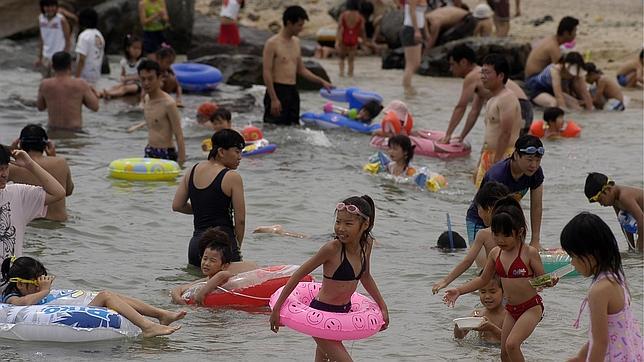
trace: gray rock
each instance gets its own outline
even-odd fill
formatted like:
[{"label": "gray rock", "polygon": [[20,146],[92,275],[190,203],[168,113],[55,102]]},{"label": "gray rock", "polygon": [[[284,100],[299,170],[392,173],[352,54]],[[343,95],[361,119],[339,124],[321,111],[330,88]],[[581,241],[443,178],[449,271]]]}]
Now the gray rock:
[{"label": "gray rock", "polygon": [[403,18],[404,20],[403,10],[397,10],[395,11],[391,11],[385,14],[382,19],[380,25],[380,34],[383,38],[385,43],[387,43],[390,49],[395,49],[401,47],[399,36],[399,32],[403,25]]},{"label": "gray rock", "polygon": [[382,55],[382,69],[404,69],[404,52],[402,47],[394,49],[387,49]]}]

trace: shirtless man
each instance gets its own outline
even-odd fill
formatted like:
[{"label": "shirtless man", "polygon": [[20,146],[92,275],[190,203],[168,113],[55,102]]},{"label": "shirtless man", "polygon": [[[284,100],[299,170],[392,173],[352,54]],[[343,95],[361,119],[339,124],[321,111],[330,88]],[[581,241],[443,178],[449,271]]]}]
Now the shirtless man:
[{"label": "shirtless man", "polygon": [[304,22],[308,20],[308,16],[305,10],[299,6],[289,6],[283,13],[283,27],[278,34],[274,35],[266,41],[263,52],[263,79],[266,86],[266,92],[264,98],[264,122],[284,125],[299,124],[300,102],[299,94],[296,88],[296,78],[298,74],[313,82],[319,83],[323,88],[330,89],[332,85],[314,74],[305,67],[301,57],[300,42],[297,36],[303,28]]},{"label": "shirtless man", "polygon": [[443,31],[447,30],[460,23],[464,18],[470,14],[468,11],[460,7],[452,6],[444,6],[426,13],[425,17],[428,25],[429,37],[427,41],[427,50],[432,48],[436,43],[439,37]]},{"label": "shirtless man", "polygon": [[530,78],[537,75],[550,64],[559,62],[561,55],[560,45],[574,40],[576,36],[576,30],[580,20],[566,15],[559,23],[556,35],[549,36],[543,39],[532,49],[527,58],[524,72],[525,74],[526,83],[530,82]]},{"label": "shirtless man", "polygon": [[[167,159],[177,161],[181,166],[185,161],[185,148],[184,139],[181,126],[181,118],[174,99],[166,93],[161,90],[160,66],[157,62],[150,60],[143,60],[137,68],[143,89],[146,94],[144,101],[144,112],[145,124],[148,128],[148,144],[145,149],[145,157],[152,158]],[[177,149],[175,149],[172,139],[173,135],[176,139]]]},{"label": "shirtless man", "polygon": [[516,95],[504,86],[508,81],[509,65],[507,61],[502,55],[490,54],[483,59],[481,70],[481,80],[485,88],[491,93],[491,97],[488,101],[486,107],[484,144],[477,172],[475,184],[479,186],[487,170],[494,164],[512,154],[514,150],[513,146],[518,138],[524,123],[521,118],[521,111],[519,101]]},{"label": "shirtless man", "polygon": [[[459,100],[455,106],[444,137],[439,140],[439,143],[447,143],[452,139],[459,141],[464,140],[475,124],[483,106],[491,96],[490,91],[484,87],[481,78],[481,67],[475,63],[476,55],[474,51],[468,46],[463,44],[455,47],[449,52],[448,57],[451,70],[454,76],[460,77],[464,78],[461,94]],[[524,122],[520,134],[522,135],[527,133],[533,120],[533,111],[531,103],[526,95],[520,87],[509,78],[504,86],[513,93],[518,98],[521,110],[521,116]],[[467,108],[467,104],[472,99],[472,106],[468,115],[460,136],[452,138],[452,134],[460,122]]]},{"label": "shirtless man", "polygon": [[83,105],[95,112],[99,110],[99,100],[96,92],[85,80],[71,77],[71,54],[64,52],[57,52],[52,57],[52,66],[54,70],[54,77],[42,80],[38,93],[37,102],[37,108],[41,111],[48,109],[48,126],[51,131],[57,129],[61,130],[80,131],[82,128],[82,107]]},{"label": "shirtless man", "polygon": [[617,73],[617,80],[619,84],[623,87],[629,87],[633,88],[637,87],[642,88],[644,85],[643,69],[644,63],[644,49],[639,52],[639,57],[631,59],[620,67]]},{"label": "shirtless man", "polygon": [[[48,138],[46,131],[40,125],[30,124],[23,128],[18,139],[14,142],[13,146],[23,150],[39,165],[59,182],[65,190],[66,197],[72,194],[74,187],[69,166],[64,158],[56,155],[54,144]],[[27,184],[37,186],[43,186],[42,181],[34,174],[25,168],[9,165],[9,181],[16,183]],[[47,212],[45,218],[54,221],[66,221],[68,216],[66,210],[65,197],[59,201],[54,202],[48,205]]]}]

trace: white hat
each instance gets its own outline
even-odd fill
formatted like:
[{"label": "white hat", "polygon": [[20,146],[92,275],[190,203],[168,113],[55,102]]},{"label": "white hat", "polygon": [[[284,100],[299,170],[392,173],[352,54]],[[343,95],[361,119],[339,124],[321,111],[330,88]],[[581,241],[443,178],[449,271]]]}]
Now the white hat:
[{"label": "white hat", "polygon": [[485,19],[490,17],[493,15],[493,11],[489,5],[484,3],[480,3],[482,4],[479,4],[475,7],[473,12],[473,16],[478,19]]}]

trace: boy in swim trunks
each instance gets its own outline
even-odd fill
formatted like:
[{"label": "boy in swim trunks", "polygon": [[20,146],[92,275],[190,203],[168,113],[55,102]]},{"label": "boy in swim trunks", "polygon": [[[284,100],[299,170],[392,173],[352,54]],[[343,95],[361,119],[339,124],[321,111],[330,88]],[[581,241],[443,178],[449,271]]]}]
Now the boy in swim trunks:
[{"label": "boy in swim trunks", "polygon": [[[497,344],[501,342],[501,333],[504,319],[507,313],[503,305],[503,288],[498,275],[495,275],[488,284],[478,290],[480,301],[484,308],[475,309],[472,313],[472,317],[483,317],[484,321],[477,327],[472,330],[479,332],[479,337],[484,341]],[[463,330],[454,325],[454,338],[458,339],[462,339],[468,334],[469,330]]]},{"label": "boy in swim trunks", "polygon": [[587,176],[585,184],[584,192],[590,203],[598,202],[601,206],[612,206],[619,220],[627,220],[631,218],[636,221],[637,229],[637,240],[635,241],[634,233],[626,230],[627,228],[620,222],[623,231],[629,243],[629,248],[638,250],[640,252],[644,251],[643,234],[640,229],[644,221],[644,189],[634,187],[617,185],[605,175],[600,173],[592,172]]},{"label": "boy in swim trunks", "polygon": [[617,110],[622,111],[625,109],[623,93],[615,80],[605,76],[601,70],[596,67],[594,63],[585,63],[586,76],[585,79],[587,83],[591,85],[590,91],[594,106],[598,109],[604,109],[605,105],[609,103],[610,110]]},{"label": "boy in swim trunks", "polygon": [[632,88],[637,87],[642,88],[644,84],[643,72],[644,56],[644,49],[642,49],[639,54],[639,57],[631,60],[621,66],[617,73],[617,80],[619,84],[623,87],[628,87]]},{"label": "boy in swim trunks", "polygon": [[333,85],[314,74],[305,67],[301,57],[300,41],[297,35],[303,30],[304,22],[309,19],[306,12],[301,6],[289,6],[284,12],[282,18],[283,26],[279,33],[268,39],[265,44],[262,57],[263,71],[263,79],[266,86],[266,92],[264,98],[264,122],[285,125],[299,124],[300,102],[299,94],[296,86],[296,78],[298,74],[312,82],[318,83],[329,91]]}]

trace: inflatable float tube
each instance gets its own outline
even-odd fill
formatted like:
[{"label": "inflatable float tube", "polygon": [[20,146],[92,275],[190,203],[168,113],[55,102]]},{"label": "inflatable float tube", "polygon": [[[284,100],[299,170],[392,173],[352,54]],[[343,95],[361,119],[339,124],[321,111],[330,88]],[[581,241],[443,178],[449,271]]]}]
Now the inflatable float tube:
[{"label": "inflatable float tube", "polygon": [[[274,292],[286,284],[292,275],[299,267],[298,265],[281,265],[262,268],[239,274],[231,278],[217,290],[210,293],[204,299],[203,305],[207,307],[239,306],[242,307],[259,307],[268,306],[269,299]],[[182,297],[189,304],[194,304],[194,295],[206,282],[196,284],[196,285],[185,291]],[[308,282],[313,280],[312,276],[308,275],[300,280]]]},{"label": "inflatable float tube", "polygon": [[[559,248],[555,248],[551,249],[547,249],[544,251],[540,251],[540,255],[542,262],[544,266],[545,273],[550,273],[566,265],[571,263],[571,259],[569,255]],[[566,275],[569,276],[577,276],[579,275],[577,271],[574,271]]]},{"label": "inflatable float tube", "polygon": [[[246,157],[273,153],[277,149],[277,145],[275,144],[268,143],[268,141],[264,139],[260,139],[262,140],[247,143],[245,147],[242,151],[242,157]],[[206,154],[208,154],[212,148],[211,139],[207,138],[202,141],[202,151]]]},{"label": "inflatable float tube", "polygon": [[349,104],[349,108],[361,109],[365,104],[371,101],[375,101],[382,104],[383,98],[378,93],[365,91],[355,87],[349,88],[334,88],[329,91],[323,88],[320,91],[320,95],[324,98],[336,102],[345,102]]},{"label": "inflatable float tube", "polygon": [[[566,138],[572,138],[580,136],[581,129],[574,121],[568,120],[564,125],[559,135]],[[545,131],[548,127],[543,120],[537,120],[532,123],[530,127],[530,134],[540,138],[543,138],[545,135]]]},{"label": "inflatable float tube", "polygon": [[[367,297],[356,292],[351,297],[351,310],[347,313],[333,313],[312,308],[308,305],[317,295],[321,287],[321,283],[309,282],[300,282],[284,303],[280,311],[280,319],[283,324],[299,332],[315,337],[338,341],[363,339],[373,335],[379,331],[384,322],[381,312],[376,303]],[[269,305],[272,309],[283,288],[282,287],[271,296]]]},{"label": "inflatable float tube", "polygon": [[372,132],[380,129],[380,124],[368,124],[348,118],[342,115],[335,113],[322,113],[304,112],[300,118],[300,124],[303,126],[313,126],[325,129],[338,128],[347,128],[354,131],[362,133],[372,133]]},{"label": "inflatable float tube", "polygon": [[371,156],[368,162],[363,168],[364,171],[373,174],[381,174],[399,183],[412,184],[416,185],[421,188],[432,192],[436,192],[447,186],[447,182],[444,176],[437,173],[431,172],[425,167],[417,168],[409,166],[405,175],[396,176],[389,174],[387,167],[391,161],[387,155],[380,151]]},{"label": "inflatable float tube", "polygon": [[149,158],[125,158],[112,161],[109,165],[109,176],[113,178],[131,181],[174,181],[181,171],[180,167],[175,161],[169,160]]},{"label": "inflatable float tube", "polygon": [[[414,145],[416,146],[414,153],[420,155],[445,159],[461,157],[467,157],[471,152],[471,146],[467,141],[459,142],[451,142],[448,144],[438,144],[437,141],[444,136],[443,132],[437,131],[422,130],[418,131],[415,131],[415,135],[409,137]],[[370,145],[376,148],[383,149],[388,149],[388,137],[374,136],[371,140]]]},{"label": "inflatable float tube", "polygon": [[46,304],[38,305],[22,306],[0,303],[0,338],[25,341],[68,342],[90,342],[119,339],[138,336],[142,331],[126,318],[114,311],[107,308],[87,306],[98,293],[79,290],[53,290],[46,298]]},{"label": "inflatable float tube", "polygon": [[194,63],[178,63],[171,66],[175,74],[176,78],[183,90],[191,92],[202,92],[214,90],[223,79],[222,74],[219,69],[206,64]]}]

